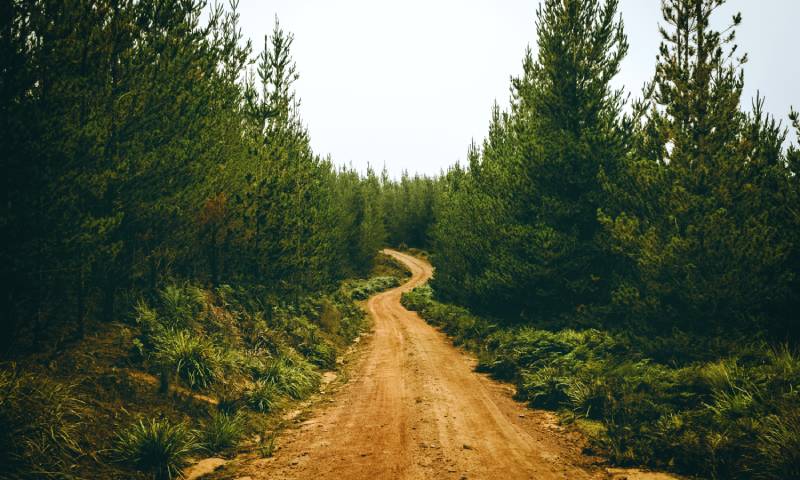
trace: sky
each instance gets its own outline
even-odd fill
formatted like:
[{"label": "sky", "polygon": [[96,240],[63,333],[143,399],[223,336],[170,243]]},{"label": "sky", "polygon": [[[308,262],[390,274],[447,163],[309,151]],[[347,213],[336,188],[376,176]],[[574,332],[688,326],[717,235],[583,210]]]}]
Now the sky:
[{"label": "sky", "polygon": [[[294,34],[293,54],[300,76],[295,88],[302,101],[300,112],[310,132],[312,146],[319,155],[330,155],[335,163],[352,166],[363,172],[369,164],[378,170],[385,166],[394,178],[404,171],[434,175],[458,161],[464,161],[470,140],[482,141],[487,131],[493,102],[504,108],[508,105],[510,77],[521,74],[521,61],[528,44],[536,52],[535,18],[538,0],[240,0],[241,32],[253,42],[255,54],[263,48],[265,34],[271,32],[276,14],[284,29]],[[800,63],[797,59],[797,20],[800,16],[800,0],[729,0],[714,20],[723,26],[737,10],[745,17],[736,35],[740,50],[748,53],[743,104],[747,109],[758,90],[766,99],[766,110],[785,122],[791,105],[800,110]],[[637,97],[643,84],[652,77],[659,43],[660,0],[620,0],[620,11],[631,48],[614,83]]]}]

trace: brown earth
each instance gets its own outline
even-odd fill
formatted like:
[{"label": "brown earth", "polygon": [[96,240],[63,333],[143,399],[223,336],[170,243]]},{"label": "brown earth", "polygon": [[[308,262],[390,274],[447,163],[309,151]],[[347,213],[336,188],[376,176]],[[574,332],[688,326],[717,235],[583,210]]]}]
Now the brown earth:
[{"label": "brown earth", "polygon": [[223,478],[348,479],[553,479],[662,478],[640,476],[639,472],[617,470],[610,472],[598,465],[599,459],[582,454],[583,438],[579,433],[561,428],[553,414],[529,409],[512,399],[513,388],[474,372],[475,359],[452,346],[447,337],[400,304],[400,295],[427,281],[432,276],[432,267],[426,261],[388,249],[388,254],[403,262],[412,272],[411,278],[402,286],[374,296],[365,305],[374,322],[374,331],[362,347],[348,383],[334,393],[327,405],[312,411],[311,417],[278,439],[278,449],[272,458],[239,458],[223,470]]}]

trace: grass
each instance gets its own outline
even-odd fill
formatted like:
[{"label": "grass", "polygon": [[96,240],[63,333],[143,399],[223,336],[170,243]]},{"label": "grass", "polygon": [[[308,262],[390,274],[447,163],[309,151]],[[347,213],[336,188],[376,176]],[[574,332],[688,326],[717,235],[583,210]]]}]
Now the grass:
[{"label": "grass", "polygon": [[[338,289],[297,298],[281,298],[262,285],[233,286],[224,285],[211,289],[179,281],[156,291],[125,299],[132,313],[117,323],[96,324],[84,340],[69,345],[44,362],[41,356],[20,359],[20,366],[0,364],[0,478],[27,479],[60,478],[177,478],[189,455],[202,452],[233,453],[243,438],[273,427],[275,414],[282,408],[319,390],[322,369],[335,369],[337,356],[365,329],[365,314],[351,296],[352,282],[342,282]],[[183,389],[165,389],[179,394],[163,395],[144,373],[161,375],[164,381],[202,391],[202,395],[186,395]],[[267,456],[275,449],[274,438],[267,438],[255,447]],[[402,273],[391,261],[383,261],[380,275]],[[219,401],[215,412],[209,415],[209,402]],[[130,425],[115,433],[113,424]]]},{"label": "grass", "polygon": [[142,421],[137,422],[120,432],[112,453],[116,459],[152,476],[156,480],[170,480],[174,478],[180,478],[182,469],[186,466],[188,457],[199,448],[195,433],[182,423],[172,423],[165,419],[152,419],[148,422]]},{"label": "grass", "polygon": [[[674,343],[690,355],[676,360],[669,338],[647,339],[591,329],[548,331],[525,326],[506,325],[475,316],[463,308],[437,302],[431,289],[425,285],[403,295],[403,304],[449,334],[453,340],[478,354],[478,368],[517,385],[518,398],[536,407],[560,411],[563,420],[580,426],[598,449],[619,465],[642,465],[710,478],[741,479],[765,478],[774,479],[800,478],[800,390],[800,355],[786,345],[771,347],[763,343],[737,343],[745,348],[732,348],[712,359],[707,352],[694,352],[684,335],[676,333]],[[695,347],[723,343],[708,339],[695,342]],[[728,345],[738,345],[733,339],[726,339]]]},{"label": "grass", "polygon": [[199,432],[199,441],[204,449],[213,454],[224,452],[236,447],[245,433],[245,418],[240,412],[232,413],[228,413],[220,411],[212,412],[210,418]]},{"label": "grass", "polygon": [[772,480],[796,478],[800,478],[800,409],[795,409],[782,415],[770,415],[763,420],[763,427],[759,433],[758,444],[758,457],[761,461],[758,476]]},{"label": "grass", "polygon": [[[135,317],[141,333],[134,343],[135,356],[168,379],[177,379],[191,388],[216,393],[225,412],[232,414],[244,403],[257,412],[272,413],[281,405],[284,398],[298,400],[306,397],[318,390],[321,376],[317,368],[334,368],[340,345],[346,345],[363,327],[363,313],[342,290],[330,296],[308,297],[291,304],[281,304],[272,300],[263,300],[263,291],[256,287],[248,289],[223,286],[212,293],[189,285],[167,287],[160,292],[154,306],[142,301],[136,307]],[[364,283],[371,288],[386,284],[385,280]],[[214,422],[224,422],[225,418],[219,417]]]},{"label": "grass", "polygon": [[175,329],[183,329],[188,328],[191,324],[197,320],[205,302],[205,295],[202,289],[196,286],[189,284],[170,284],[160,291],[160,297],[161,309],[163,313],[162,317],[167,327]]},{"label": "grass", "polygon": [[206,389],[218,381],[222,372],[223,357],[221,352],[212,344],[201,336],[185,331],[166,330],[156,337],[153,358],[162,371],[172,372],[185,382],[192,389]]},{"label": "grass", "polygon": [[85,404],[74,395],[73,388],[36,374],[23,373],[13,367],[8,370],[0,370],[0,477],[25,479],[58,478],[69,476],[75,460],[82,452],[79,437]]},{"label": "grass", "polygon": [[263,458],[271,458],[274,454],[277,449],[276,441],[278,436],[278,432],[276,431],[271,433],[267,436],[260,439],[258,446],[258,451],[259,455]]},{"label": "grass", "polygon": [[274,383],[262,380],[258,380],[246,393],[247,404],[255,411],[263,413],[269,413],[279,408],[281,392]]},{"label": "grass", "polygon": [[392,256],[383,254],[379,254],[375,259],[371,276],[376,277],[396,277],[402,281],[410,276],[410,272],[407,267],[403,263]]},{"label": "grass", "polygon": [[319,388],[321,377],[319,373],[314,370],[311,364],[299,357],[286,355],[277,358],[270,362],[263,376],[262,381],[272,384],[277,391],[293,399],[298,400],[305,398]]}]

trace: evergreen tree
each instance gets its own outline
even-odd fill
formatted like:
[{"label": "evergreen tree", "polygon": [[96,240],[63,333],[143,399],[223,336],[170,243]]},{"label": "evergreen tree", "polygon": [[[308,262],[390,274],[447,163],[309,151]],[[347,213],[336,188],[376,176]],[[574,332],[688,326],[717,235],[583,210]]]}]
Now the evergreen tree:
[{"label": "evergreen tree", "polygon": [[347,205],[338,205],[339,194],[351,183],[361,189],[362,179],[351,172],[339,172],[312,152],[293,89],[297,74],[290,52],[292,37],[277,24],[258,60],[258,88],[246,71],[251,63],[251,46],[242,39],[236,2],[207,9],[200,0],[101,0],[56,2],[31,0],[0,3],[3,16],[0,28],[2,137],[5,192],[0,221],[4,240],[2,278],[9,287],[3,298],[4,339],[19,341],[1,346],[22,349],[83,334],[94,319],[119,319],[120,302],[151,291],[168,278],[199,278],[215,284],[234,281],[267,284],[271,296],[329,288],[336,280],[364,268],[363,252],[349,250],[350,233],[362,226],[350,224],[344,232],[337,222],[354,218]]},{"label": "evergreen tree", "polygon": [[641,120],[633,124],[637,140],[628,174],[626,204],[616,217],[604,216],[615,249],[630,260],[628,274],[619,281],[614,297],[619,316],[640,324],[646,318],[657,328],[668,326],[707,330],[722,327],[741,327],[769,310],[769,305],[783,304],[789,294],[794,275],[788,267],[787,256],[793,241],[775,225],[788,223],[784,204],[773,195],[786,189],[787,172],[780,156],[786,132],[763,112],[761,99],[756,99],[752,115],[744,115],[739,108],[743,79],[741,67],[747,56],[736,57],[735,28],[742,19],[737,13],[725,34],[710,27],[713,12],[725,2],[720,0],[669,0],[662,5],[665,26],[654,80],[645,91],[645,101],[637,107]]},{"label": "evergreen tree", "polygon": [[[513,80],[512,110],[508,116],[495,112],[483,154],[472,153],[466,184],[486,212],[472,207],[469,212],[482,212],[474,223],[490,246],[477,248],[482,254],[470,253],[474,261],[465,258],[462,264],[470,265],[461,275],[474,292],[476,304],[501,309],[504,315],[520,315],[529,319],[548,319],[562,315],[575,318],[588,311],[590,306],[602,304],[607,295],[609,262],[597,239],[602,227],[597,219],[597,209],[603,205],[604,192],[599,179],[600,174],[615,175],[624,154],[624,141],[620,124],[621,92],[611,90],[610,82],[627,50],[627,42],[617,15],[617,1],[551,0],[539,7],[537,26],[539,51],[535,60],[529,49],[523,62],[524,76]],[[438,227],[437,248],[446,248],[445,227]],[[440,223],[461,222],[454,218],[437,216]],[[465,222],[459,231],[464,236],[470,222]],[[436,270],[449,268],[442,259]],[[442,284],[447,295],[456,293]]]}]

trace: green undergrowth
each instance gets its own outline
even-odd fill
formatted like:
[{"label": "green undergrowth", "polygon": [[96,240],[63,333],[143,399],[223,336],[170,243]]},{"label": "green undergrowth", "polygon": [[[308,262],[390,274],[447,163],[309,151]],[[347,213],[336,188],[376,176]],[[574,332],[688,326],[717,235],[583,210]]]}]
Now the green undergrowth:
[{"label": "green undergrowth", "polygon": [[175,478],[180,478],[182,469],[187,465],[187,457],[199,449],[196,432],[191,431],[184,423],[173,424],[167,419],[153,419],[147,422],[140,421],[124,429],[118,434],[118,438],[112,451],[113,456],[120,462],[128,464],[156,480],[169,480]]},{"label": "green undergrowth", "polygon": [[22,373],[15,364],[4,370],[0,370],[0,472],[13,473],[11,478],[59,478],[68,476],[74,469],[74,459],[83,453],[79,440],[80,430],[83,420],[84,403],[74,395],[74,388],[45,377]]},{"label": "green undergrowth", "polygon": [[[800,354],[786,346],[771,346],[759,341],[740,343],[741,347],[715,359],[676,361],[657,361],[651,353],[663,350],[668,340],[661,338],[647,345],[647,339],[591,329],[550,331],[524,326],[508,326],[479,317],[460,307],[437,302],[430,287],[424,286],[403,295],[403,304],[449,334],[455,342],[476,353],[479,360],[478,368],[496,377],[516,384],[518,397],[535,407],[559,411],[564,422],[573,422],[589,436],[595,448],[619,465],[643,465],[706,478],[733,479],[779,479],[800,478]],[[676,333],[676,342],[685,344],[686,338]]]},{"label": "green undergrowth", "polygon": [[[354,300],[366,289],[371,294],[399,283],[406,273],[382,258],[378,278],[347,281],[334,291],[285,300],[277,298],[262,286],[220,286],[212,289],[191,283],[173,283],[139,299],[124,322],[98,325],[98,331],[76,346],[49,359],[0,367],[0,478],[112,478],[155,479],[179,478],[181,469],[194,459],[263,448],[257,440],[280,428],[280,411],[320,390],[322,371],[336,369],[338,357],[366,327],[365,314]],[[397,270],[397,277],[386,275]]]},{"label": "green undergrowth", "polygon": [[396,259],[388,255],[380,255],[376,261],[376,264],[373,270],[374,275],[370,278],[351,281],[347,283],[345,287],[349,292],[351,300],[364,300],[376,293],[399,286],[409,275],[409,273],[405,266]]},{"label": "green undergrowth", "polygon": [[374,263],[372,274],[372,276],[390,276],[395,277],[402,281],[410,276],[410,272],[404,264],[392,256],[386,254],[382,254],[377,257]]},{"label": "green undergrowth", "polygon": [[396,287],[400,285],[400,281],[397,277],[389,276],[383,276],[381,277],[376,277],[363,281],[355,282],[352,289],[351,295],[353,300],[364,300],[376,293],[391,288]]}]

